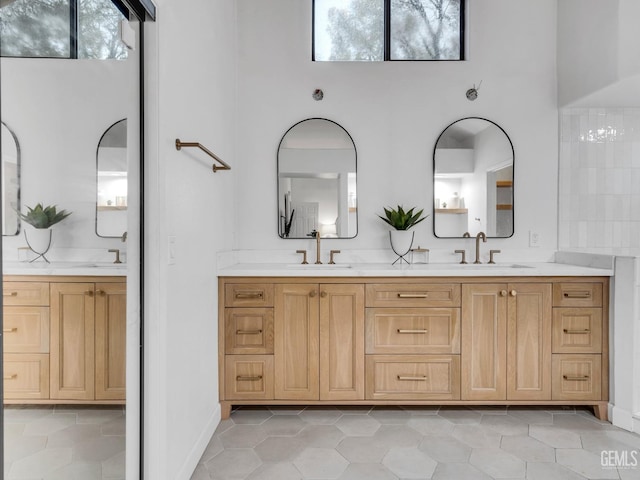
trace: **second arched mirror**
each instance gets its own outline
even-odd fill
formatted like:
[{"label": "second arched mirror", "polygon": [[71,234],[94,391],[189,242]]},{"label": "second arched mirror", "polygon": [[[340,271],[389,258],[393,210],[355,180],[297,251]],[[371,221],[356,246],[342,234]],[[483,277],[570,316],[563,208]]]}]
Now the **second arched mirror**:
[{"label": "second arched mirror", "polygon": [[324,238],[354,238],[357,233],[356,161],[357,156],[354,142],[348,132],[336,122],[320,118],[311,118],[300,122],[291,127],[280,140],[277,157],[278,191],[278,233],[281,238],[309,238],[315,230]]},{"label": "second arched mirror", "polygon": [[485,232],[488,237],[507,238],[514,234],[514,151],[512,143],[505,130],[495,123],[484,118],[470,117],[453,122],[444,129],[438,138],[434,150],[434,234],[438,237],[453,238]]}]

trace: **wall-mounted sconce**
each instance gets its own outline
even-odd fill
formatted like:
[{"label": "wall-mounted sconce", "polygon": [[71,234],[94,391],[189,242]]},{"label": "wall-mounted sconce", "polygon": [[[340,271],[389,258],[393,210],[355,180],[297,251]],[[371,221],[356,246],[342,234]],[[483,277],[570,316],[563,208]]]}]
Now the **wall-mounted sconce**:
[{"label": "wall-mounted sconce", "polygon": [[478,95],[478,92],[482,83],[482,81],[481,80],[479,84],[476,88],[475,83],[472,88],[468,89],[466,92],[466,96],[469,101],[473,101],[477,99]]},{"label": "wall-mounted sconce", "polygon": [[324,95],[323,91],[320,89],[315,89],[312,95],[312,98],[317,101],[321,101],[323,99]]}]

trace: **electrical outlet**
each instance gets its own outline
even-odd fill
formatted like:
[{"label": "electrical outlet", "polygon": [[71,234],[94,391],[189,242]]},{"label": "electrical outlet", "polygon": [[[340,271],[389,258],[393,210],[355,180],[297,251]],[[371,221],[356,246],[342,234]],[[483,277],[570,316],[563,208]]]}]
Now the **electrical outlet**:
[{"label": "electrical outlet", "polygon": [[168,265],[173,265],[175,264],[176,256],[176,237],[174,236],[168,236]]},{"label": "electrical outlet", "polygon": [[529,231],[529,246],[532,247],[539,247],[540,245],[540,235],[538,232],[534,231]]}]

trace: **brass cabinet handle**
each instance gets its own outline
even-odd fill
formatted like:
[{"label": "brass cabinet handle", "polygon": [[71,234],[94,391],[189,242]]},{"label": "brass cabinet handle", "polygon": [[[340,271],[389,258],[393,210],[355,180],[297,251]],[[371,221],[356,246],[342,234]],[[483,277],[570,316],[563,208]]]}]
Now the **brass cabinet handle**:
[{"label": "brass cabinet handle", "polygon": [[427,381],[427,376],[420,376],[402,375],[398,375],[396,380],[403,381]]},{"label": "brass cabinet handle", "polygon": [[428,293],[398,293],[397,296],[399,298],[428,298]]},{"label": "brass cabinet handle", "polygon": [[8,293],[7,292],[3,292],[3,294],[5,297],[9,296],[13,297],[18,296],[18,292],[17,291],[13,291]]},{"label": "brass cabinet handle", "polygon": [[397,333],[402,334],[424,334],[428,333],[428,329],[397,329]]},{"label": "brass cabinet handle", "polygon": [[588,381],[590,377],[587,375],[579,376],[563,375],[563,379],[565,380],[572,381]]},{"label": "brass cabinet handle", "polygon": [[262,330],[260,329],[256,330],[236,330],[236,334],[239,335],[257,335],[262,333]]},{"label": "brass cabinet handle", "polygon": [[13,374],[9,375],[4,375],[3,378],[5,380],[10,380],[17,379],[18,375],[16,374]]},{"label": "brass cabinet handle", "polygon": [[243,292],[239,292],[235,294],[235,298],[238,299],[256,299],[263,298],[263,292],[249,292],[241,293]]},{"label": "brass cabinet handle", "polygon": [[313,290],[309,292],[309,296],[313,298],[314,297],[318,294],[317,293],[315,290]]},{"label": "brass cabinet handle", "polygon": [[501,290],[500,292],[500,296],[504,297],[507,296],[507,291],[505,290]]},{"label": "brass cabinet handle", "polygon": [[326,291],[322,291],[320,294],[321,297],[324,298],[328,296],[326,295],[328,295]]},{"label": "brass cabinet handle", "polygon": [[3,328],[3,333],[13,333],[18,331],[18,328],[16,327],[12,327],[14,328]]},{"label": "brass cabinet handle", "polygon": [[573,292],[564,292],[564,298],[577,299],[586,299],[591,297],[591,292],[589,291],[577,291]]},{"label": "brass cabinet handle", "polygon": [[590,333],[590,329],[576,330],[567,329],[563,329],[563,332],[567,334],[588,334]]},{"label": "brass cabinet handle", "polygon": [[515,290],[511,290],[510,293],[510,295],[514,297],[517,296],[517,291]]},{"label": "brass cabinet handle", "polygon": [[107,293],[103,290],[99,290],[95,293],[102,296],[106,294]]},{"label": "brass cabinet handle", "polygon": [[87,291],[86,290],[85,295],[89,295],[87,296],[92,297],[94,296],[94,292],[92,291]]},{"label": "brass cabinet handle", "polygon": [[257,381],[262,380],[263,376],[261,375],[253,375],[255,376],[247,375],[240,375],[236,376],[236,381]]}]

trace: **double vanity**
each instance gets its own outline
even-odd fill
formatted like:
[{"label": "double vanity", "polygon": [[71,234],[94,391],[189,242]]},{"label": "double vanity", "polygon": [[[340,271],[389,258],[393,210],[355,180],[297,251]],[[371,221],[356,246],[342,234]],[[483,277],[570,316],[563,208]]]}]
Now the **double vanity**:
[{"label": "double vanity", "polygon": [[308,265],[237,264],[219,270],[219,337],[220,395],[223,419],[228,417],[234,405],[583,405],[592,406],[599,419],[607,418],[609,357],[608,348],[609,278],[612,270],[551,263],[490,265],[430,264],[395,267],[382,264]]},{"label": "double vanity", "polygon": [[125,404],[126,351],[126,267],[112,264],[61,262],[56,264],[5,264],[3,281],[4,313],[3,335],[4,339],[4,404]]}]

